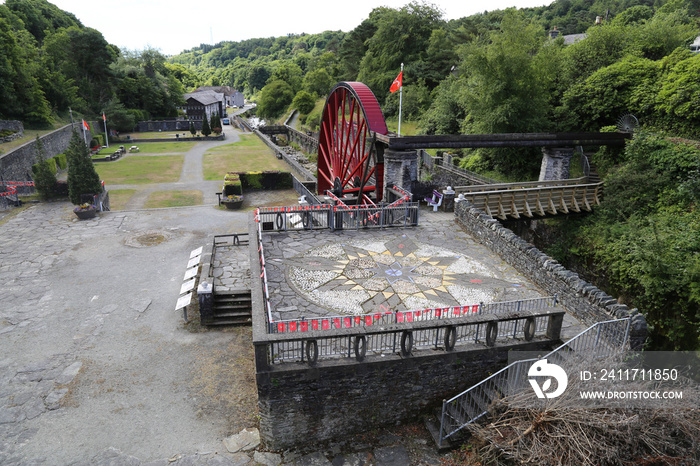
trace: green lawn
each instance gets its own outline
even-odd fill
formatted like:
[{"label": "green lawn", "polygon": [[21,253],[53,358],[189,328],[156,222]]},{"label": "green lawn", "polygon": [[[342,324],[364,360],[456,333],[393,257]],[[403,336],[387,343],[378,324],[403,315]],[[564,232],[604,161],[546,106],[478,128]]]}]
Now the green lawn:
[{"label": "green lawn", "polygon": [[[193,141],[191,142],[153,142],[130,144],[123,144],[128,153],[130,147],[136,145],[139,149],[139,153],[144,154],[182,153],[189,151],[197,142]],[[116,150],[120,146],[110,146],[110,149]],[[104,148],[102,152],[106,151]]]},{"label": "green lawn", "polygon": [[[419,121],[409,121],[402,119],[401,126],[401,136],[415,135],[418,133],[418,129]],[[398,132],[398,117],[393,117],[386,120],[387,128],[391,131]]]},{"label": "green lawn", "polygon": [[269,171],[289,171],[289,167],[281,160],[277,159],[273,153],[257,136],[250,134],[242,134],[239,142],[216,147],[207,151],[204,155],[203,168],[205,180],[223,180],[225,173],[230,172]]},{"label": "green lawn", "polygon": [[179,180],[181,173],[184,160],[184,155],[165,155],[156,157],[150,156],[130,156],[111,162],[96,163],[95,167],[100,177],[108,184],[138,184],[175,182]]}]

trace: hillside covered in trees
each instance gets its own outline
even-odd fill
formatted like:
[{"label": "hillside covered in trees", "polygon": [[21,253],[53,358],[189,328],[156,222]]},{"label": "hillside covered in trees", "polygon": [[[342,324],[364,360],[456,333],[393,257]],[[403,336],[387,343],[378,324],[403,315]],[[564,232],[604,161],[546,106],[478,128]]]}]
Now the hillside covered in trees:
[{"label": "hillside covered in trees", "polygon": [[108,44],[100,32],[83,26],[73,14],[61,10],[46,0],[6,0],[5,4],[0,4],[0,119],[20,119],[29,128],[47,128],[58,118],[65,119],[69,110],[91,118],[106,113],[110,123],[119,130],[130,130],[136,121],[153,117],[176,116],[186,87],[196,87],[198,79],[186,71],[172,65],[157,50],[130,51]]},{"label": "hillside covered in trees", "polygon": [[[606,183],[604,204],[588,217],[546,222],[546,239],[541,246],[557,259],[645,314],[651,326],[651,349],[696,349],[700,347],[700,144],[700,56],[689,49],[700,33],[700,0],[557,0],[545,7],[491,11],[447,22],[436,5],[414,1],[398,9],[379,7],[350,32],[332,31],[201,45],[169,58],[154,50],[126,51],[108,44],[97,30],[83,27],[75,17],[43,0],[8,0],[0,8],[0,118],[21,119],[29,126],[44,127],[71,109],[90,117],[106,112],[109,120],[127,128],[139,119],[175,116],[183,94],[201,85],[231,85],[256,102],[259,116],[274,118],[295,107],[309,129],[317,129],[320,117],[318,107],[334,84],[342,80],[363,81],[374,91],[387,118],[398,114],[398,93],[389,94],[389,87],[404,62],[403,118],[417,121],[420,133],[449,134],[559,131],[614,131],[619,117],[634,114],[641,125],[626,150],[598,150],[591,159]],[[463,167],[509,179],[536,179],[542,154],[537,149],[459,150],[456,158]],[[574,42],[564,37],[572,34],[580,34]],[[549,37],[556,26],[559,36]]]}]

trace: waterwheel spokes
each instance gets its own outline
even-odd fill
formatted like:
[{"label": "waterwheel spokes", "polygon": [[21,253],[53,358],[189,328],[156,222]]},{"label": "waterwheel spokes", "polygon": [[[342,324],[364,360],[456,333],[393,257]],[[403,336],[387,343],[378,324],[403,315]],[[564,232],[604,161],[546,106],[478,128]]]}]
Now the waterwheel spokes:
[{"label": "waterwheel spokes", "polygon": [[372,133],[387,134],[386,124],[376,99],[367,86],[358,82],[341,82],[334,87],[329,95],[323,110],[319,142],[318,165],[318,190],[321,195],[330,189],[336,196],[348,198],[352,203],[373,204],[381,199],[383,188],[383,163],[378,163],[374,144],[368,141]]}]

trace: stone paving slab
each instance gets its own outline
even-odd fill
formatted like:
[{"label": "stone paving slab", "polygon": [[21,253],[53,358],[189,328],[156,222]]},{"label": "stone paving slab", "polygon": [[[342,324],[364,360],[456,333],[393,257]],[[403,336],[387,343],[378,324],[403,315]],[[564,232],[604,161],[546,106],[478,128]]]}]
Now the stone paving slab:
[{"label": "stone paving slab", "polygon": [[[0,310],[0,464],[134,464],[202,452],[226,452],[221,440],[227,436],[230,423],[218,413],[203,414],[204,397],[191,386],[202,371],[201,354],[226,346],[230,340],[229,333],[192,333],[185,328],[181,313],[174,310],[190,250],[205,244],[211,234],[225,234],[244,227],[247,215],[203,207],[130,212],[105,212],[92,220],[78,221],[67,202],[37,204],[0,224],[0,279],[2,296]],[[205,464],[208,459],[189,464]]]},{"label": "stone paving slab", "polygon": [[476,242],[454,224],[446,229],[444,219],[437,222],[428,220],[418,227],[397,229],[336,231],[320,230],[265,234],[263,239],[267,274],[274,320],[285,320],[340,315],[354,315],[377,312],[415,310],[542,297],[541,292],[528,280],[491,251]]}]

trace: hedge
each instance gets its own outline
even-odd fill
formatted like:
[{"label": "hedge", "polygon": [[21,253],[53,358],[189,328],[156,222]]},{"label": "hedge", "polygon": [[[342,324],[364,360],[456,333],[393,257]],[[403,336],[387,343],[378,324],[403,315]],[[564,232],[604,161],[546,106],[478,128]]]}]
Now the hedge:
[{"label": "hedge", "polygon": [[[57,164],[55,159],[54,158],[50,158],[43,162],[44,163],[48,163],[50,167],[50,168],[54,174],[57,173]],[[38,164],[39,163],[32,165],[32,172],[35,176],[37,174]]]},{"label": "hedge", "polygon": [[65,170],[67,167],[67,158],[66,154],[62,153],[58,154],[52,158],[55,160],[56,164],[61,170]]}]

